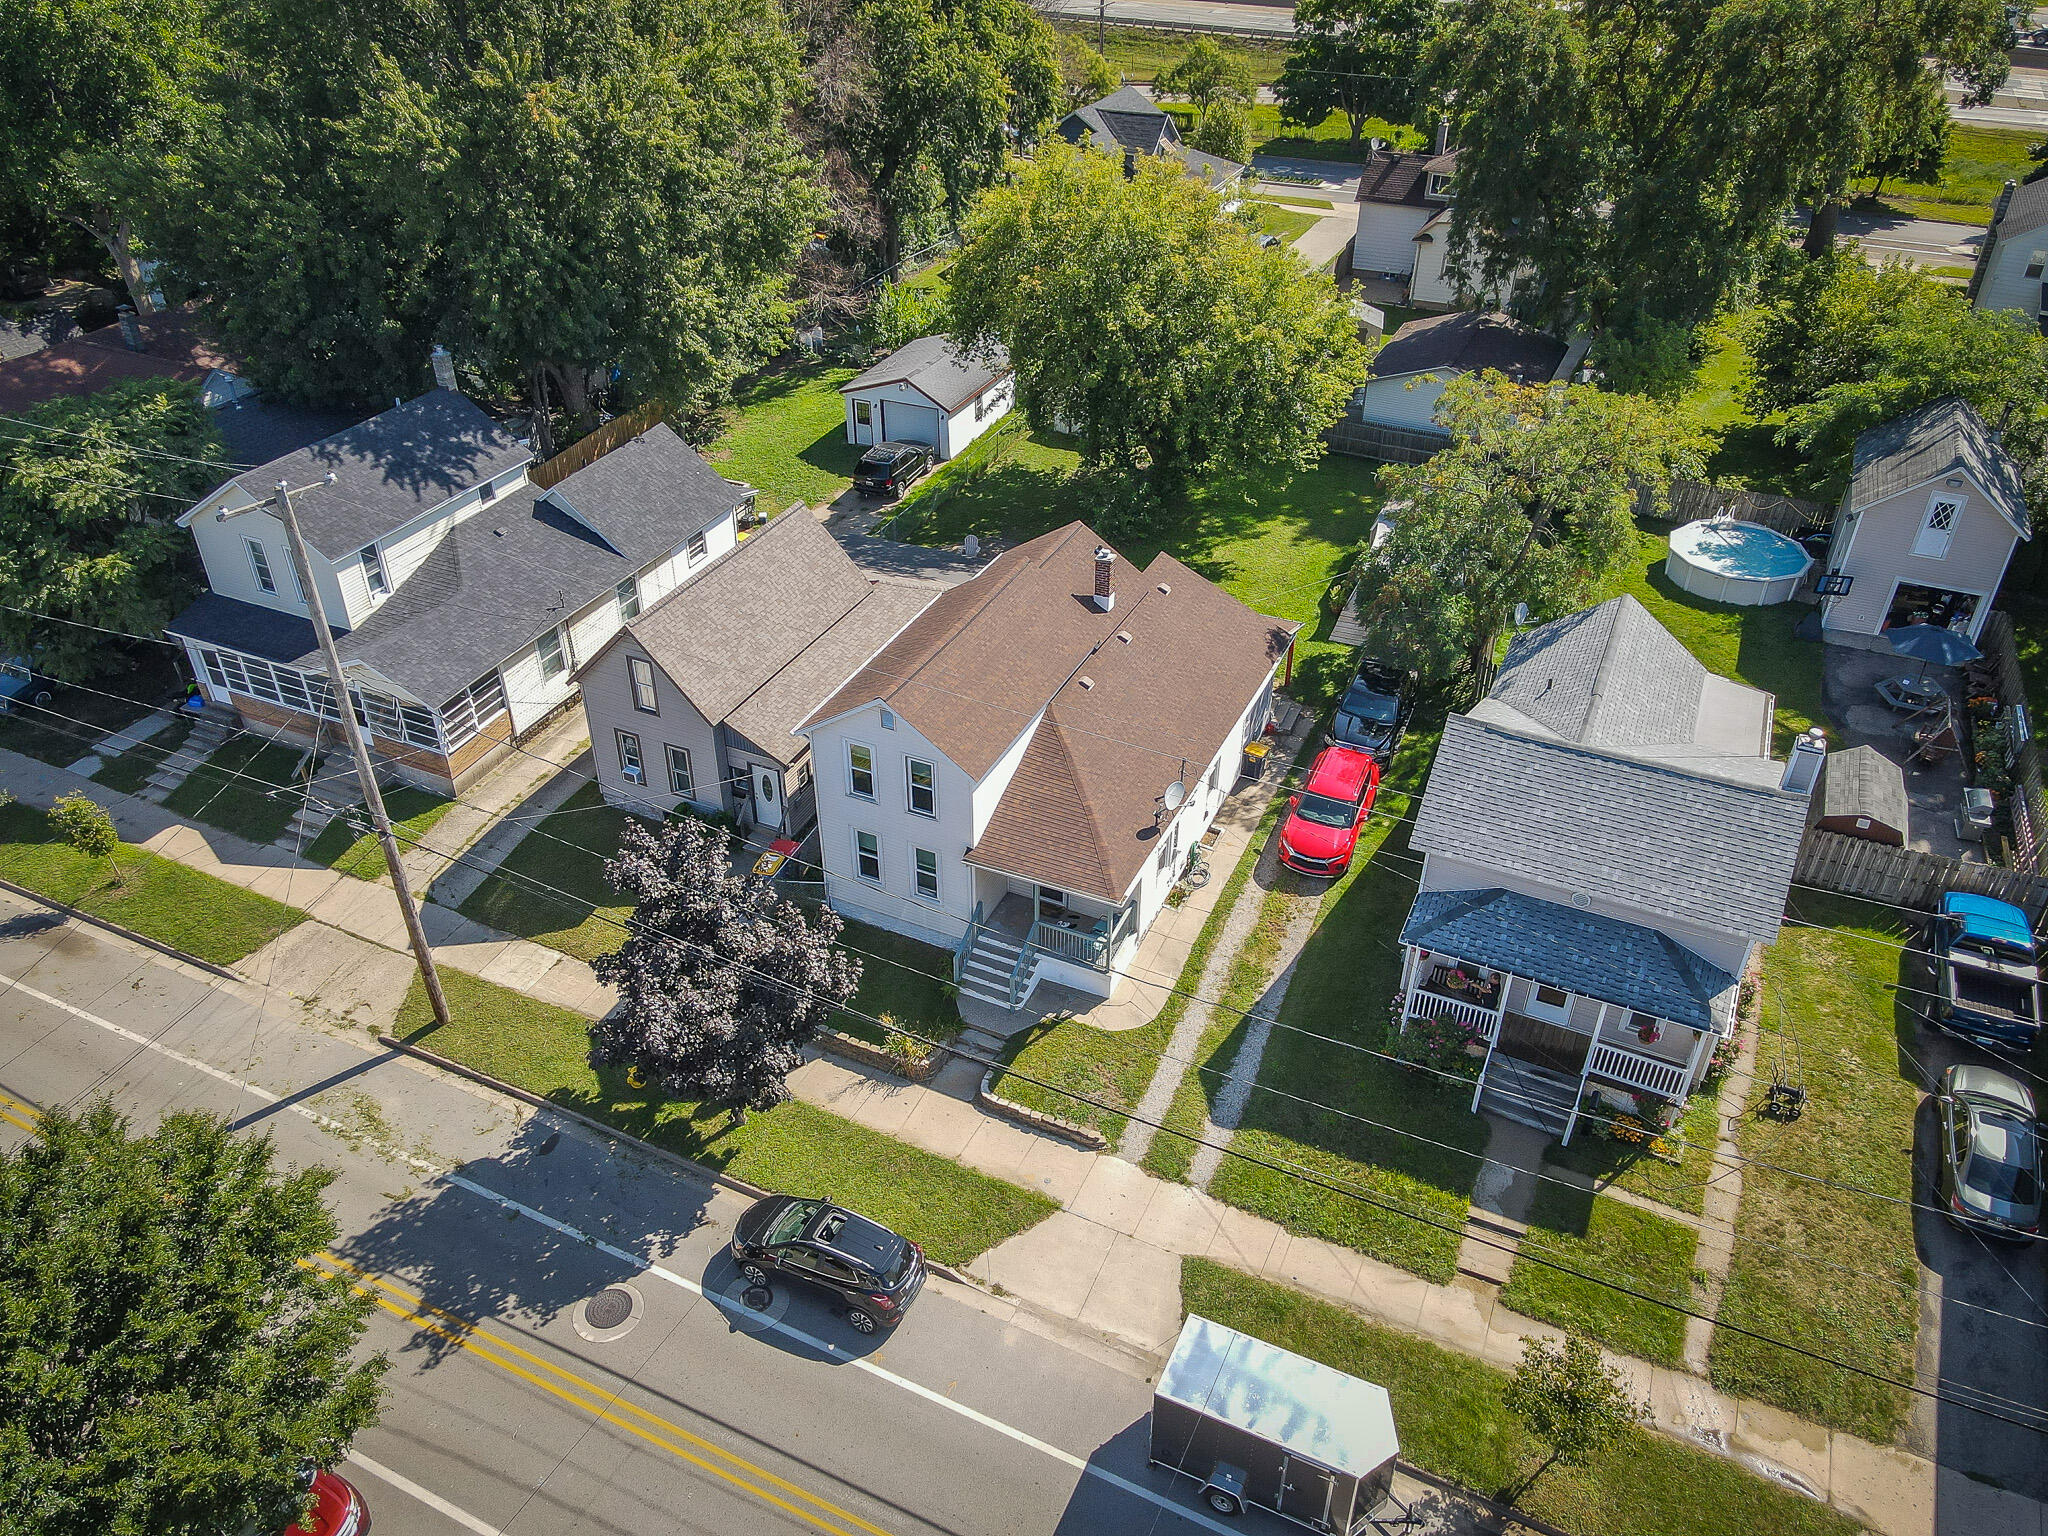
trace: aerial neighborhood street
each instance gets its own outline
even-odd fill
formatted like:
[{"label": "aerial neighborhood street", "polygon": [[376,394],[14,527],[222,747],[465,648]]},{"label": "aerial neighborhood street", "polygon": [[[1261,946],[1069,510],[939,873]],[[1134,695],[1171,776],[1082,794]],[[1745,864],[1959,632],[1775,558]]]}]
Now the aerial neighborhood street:
[{"label": "aerial neighborhood street", "polygon": [[2048,167],[2048,29],[2007,6],[1613,5],[946,0],[480,0],[49,0],[0,7],[0,1536],[550,1536],[554,1533],[1565,1533],[1569,1536],[2048,1536],[2048,1248],[2043,1245],[2043,927],[2048,909]]}]

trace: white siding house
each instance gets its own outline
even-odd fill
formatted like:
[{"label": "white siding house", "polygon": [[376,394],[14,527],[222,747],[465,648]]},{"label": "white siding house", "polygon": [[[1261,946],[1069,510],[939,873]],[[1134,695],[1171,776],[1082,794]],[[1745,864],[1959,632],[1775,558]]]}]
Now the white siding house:
[{"label": "white siding house", "polygon": [[1524,385],[1551,382],[1568,357],[1567,344],[1521,325],[1504,315],[1479,311],[1463,311],[1414,319],[1400,328],[1374,356],[1370,380],[1357,391],[1353,411],[1356,420],[1418,432],[1442,433],[1437,407],[1449,382],[1461,373],[1494,370]]},{"label": "white siding house", "polygon": [[1995,206],[1993,222],[1978,251],[1968,291],[1972,303],[1976,308],[2016,311],[2039,323],[2048,333],[2048,179],[2023,185],[2007,182]]},{"label": "white siding house", "polygon": [[841,387],[846,404],[847,442],[860,446],[888,441],[921,443],[933,447],[941,460],[951,459],[1008,413],[1014,402],[1014,377],[1001,354],[987,363],[964,355],[943,337],[927,336],[912,341]]},{"label": "white siding house", "polygon": [[[1450,188],[1456,165],[1456,153],[1406,153],[1376,149],[1362,169],[1358,194],[1358,216],[1351,257],[1352,273],[1405,282],[1417,274],[1418,236],[1450,208]],[[1436,267],[1441,274],[1440,254]]]}]

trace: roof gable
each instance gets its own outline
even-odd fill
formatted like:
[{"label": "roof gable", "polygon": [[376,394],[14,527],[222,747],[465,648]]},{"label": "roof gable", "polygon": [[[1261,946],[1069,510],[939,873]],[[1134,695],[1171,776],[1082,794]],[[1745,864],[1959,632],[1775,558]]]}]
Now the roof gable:
[{"label": "roof gable", "polygon": [[1363,203],[1378,203],[1425,207],[1443,207],[1446,199],[1427,195],[1431,176],[1449,176],[1455,172],[1457,151],[1439,155],[1426,152],[1381,151],[1371,157],[1362,169],[1356,200]]},{"label": "roof gable", "polygon": [[914,339],[840,387],[843,395],[894,383],[909,384],[950,414],[961,409],[1011,373],[1006,351],[997,344],[986,358],[964,352],[945,336],[933,335]]},{"label": "roof gable", "polygon": [[2021,472],[1975,409],[1958,397],[1948,396],[1864,432],[1855,441],[1848,501],[1851,512],[1957,472],[1967,476],[2021,539],[2031,538],[2030,519]]},{"label": "roof gable", "polygon": [[1582,744],[1627,747],[1692,741],[1707,675],[1705,667],[1631,596],[1626,595],[1522,633],[1511,643],[1489,697],[1523,714],[1562,739]]}]

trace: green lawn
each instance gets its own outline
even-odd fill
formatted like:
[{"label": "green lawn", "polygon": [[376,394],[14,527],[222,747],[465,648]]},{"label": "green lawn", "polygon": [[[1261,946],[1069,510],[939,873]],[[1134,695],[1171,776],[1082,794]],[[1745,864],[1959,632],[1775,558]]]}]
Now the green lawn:
[{"label": "green lawn", "polygon": [[[1535,1468],[1545,1454],[1503,1405],[1508,1373],[1429,1342],[1367,1322],[1355,1313],[1196,1257],[1182,1260],[1183,1308],[1387,1388],[1405,1460],[1489,1497],[1511,1488]],[[1519,1500],[1522,1510],[1565,1530],[1611,1536],[1852,1536],[1860,1527],[1824,1506],[1755,1477],[1733,1461],[1638,1428],[1584,1468],[1552,1468]]]},{"label": "green lawn", "polygon": [[1775,437],[1780,418],[1753,419],[1744,408],[1739,396],[1748,379],[1749,353],[1743,338],[1746,311],[1719,316],[1703,331],[1704,355],[1681,403],[1713,435],[1716,445],[1708,457],[1709,476],[1717,483],[1731,483],[1758,490],[1798,494],[1809,488],[1803,462],[1795,451],[1776,444]]},{"label": "green lawn", "polygon": [[[1791,1173],[1758,1164],[1745,1166],[1733,1259],[1719,1318],[1906,1380],[1913,1380],[1918,1307],[1914,1233],[1909,1208],[1795,1177],[1801,1174],[1866,1188],[1897,1199],[1913,1197],[1912,1154],[1920,1092],[1906,1077],[1902,1046],[1910,1047],[1917,1024],[1908,998],[1898,995],[1905,932],[1892,912],[1844,898],[1794,892],[1792,914],[1823,927],[1786,927],[1766,953],[1758,1074],[1768,1076],[1784,1035],[1809,1097],[1802,1116],[1789,1124],[1750,1115],[1739,1133],[1742,1152]],[[1906,1393],[1721,1329],[1709,1357],[1715,1385],[1882,1444],[1905,1423]]]},{"label": "green lawn", "polygon": [[257,844],[271,843],[285,832],[303,801],[301,789],[291,781],[304,752],[299,746],[244,735],[230,738],[209,757],[195,766],[162,803],[177,816],[206,823]]},{"label": "green lawn", "polygon": [[123,793],[134,794],[139,792],[164,761],[178,753],[194,727],[190,717],[177,718],[153,737],[105,761],[91,776],[96,782]]},{"label": "green lawn", "polygon": [[[1055,30],[1071,32],[1101,50],[1124,75],[1127,83],[1149,83],[1180,59],[1192,41],[1192,34],[1178,34],[1158,29],[1114,26],[1101,30],[1091,23],[1072,18],[1048,18]],[[1234,38],[1222,41],[1226,51],[1243,59],[1251,68],[1259,84],[1270,85],[1278,79],[1287,52],[1284,42]]]},{"label": "green lawn", "polygon": [[1310,208],[1325,214],[1334,211],[1335,205],[1330,200],[1311,196],[1274,193],[1265,195],[1261,201],[1293,207]]},{"label": "green lawn", "polygon": [[1713,1176],[1713,1154],[1719,1129],[1718,1086],[1692,1096],[1669,1147],[1676,1161],[1651,1155],[1638,1144],[1623,1143],[1592,1133],[1583,1118],[1578,1132],[1569,1147],[1553,1143],[1545,1153],[1546,1162],[1592,1176],[1604,1187],[1611,1184],[1693,1215],[1702,1212],[1704,1187]]},{"label": "green lawn", "polygon": [[[1391,796],[1387,816],[1371,823],[1351,868],[1324,898],[1317,928],[1301,955],[1278,1022],[1263,1056],[1258,1083],[1275,1091],[1253,1093],[1232,1147],[1267,1162],[1305,1168],[1343,1188],[1365,1191],[1371,1202],[1236,1158],[1225,1158],[1210,1186],[1215,1196],[1305,1234],[1345,1244],[1441,1283],[1452,1278],[1462,1225],[1489,1131],[1485,1120],[1469,1112],[1470,1089],[1376,1057],[1334,1046],[1316,1036],[1384,1049],[1390,1003],[1399,985],[1400,951],[1393,941],[1415,894],[1410,867],[1369,856],[1382,842],[1390,855],[1408,854]],[[1227,1063],[1235,1045],[1226,1041],[1217,1056]]]},{"label": "green lawn", "polygon": [[[841,946],[857,953],[863,967],[861,983],[850,1004],[859,1013],[892,1022],[929,1039],[950,1040],[964,1028],[949,981],[953,956],[949,951],[861,923],[848,921],[840,939]],[[829,1020],[830,1027],[877,1045],[887,1046],[896,1036],[866,1019],[842,1011]]]},{"label": "green lawn", "polygon": [[1770,692],[1775,698],[1774,748],[1781,756],[1801,730],[1824,718],[1821,695],[1822,644],[1795,638],[1794,629],[1810,610],[1805,604],[1786,603],[1771,607],[1735,607],[1680,591],[1664,574],[1669,534],[1660,524],[1640,526],[1637,553],[1594,599],[1601,600],[1625,592],[1633,595],[1711,671]]},{"label": "green lawn", "polygon": [[579,1015],[463,973],[443,970],[443,979],[453,1023],[436,1029],[421,985],[415,981],[393,1030],[435,1052],[601,1120],[629,1134],[770,1189],[825,1194],[919,1241],[936,1261],[956,1266],[1038,1222],[1058,1207],[1048,1197],[975,1172],[797,1100],[749,1116],[744,1124],[732,1127],[724,1107],[669,1099],[629,1087],[620,1069],[593,1069],[588,1060],[588,1022]]},{"label": "green lawn", "polygon": [[1988,225],[1997,196],[2006,180],[2022,181],[2036,168],[2027,150],[2040,137],[2036,130],[1976,126],[1953,123],[1941,176],[1934,184],[1887,182],[1880,202],[1912,217]]},{"label": "green lawn", "polygon": [[86,858],[55,838],[43,812],[14,802],[0,806],[0,875],[50,898],[106,918],[187,953],[223,965],[234,964],[305,919],[304,912],[125,843],[111,861]]},{"label": "green lawn", "polygon": [[1284,243],[1291,244],[1321,221],[1319,215],[1282,206],[1274,202],[1255,199],[1250,206],[1257,210],[1259,233],[1278,236]]},{"label": "green lawn", "polygon": [[[382,849],[373,832],[356,833],[351,818],[359,815],[368,826],[367,814],[360,805],[351,807],[332,821],[304,851],[305,858],[361,880],[374,881],[388,873]],[[410,785],[384,792],[385,807],[402,851],[410,848],[451,810],[456,802]]]},{"label": "green lawn", "polygon": [[[1682,1363],[1686,1318],[1680,1313],[1597,1282],[1607,1280],[1684,1307],[1697,1303],[1692,1277],[1697,1239],[1694,1229],[1622,1202],[1557,1183],[1541,1183],[1531,1209],[1528,1229],[1500,1300],[1517,1312],[1592,1338],[1619,1351],[1670,1366]],[[1533,1261],[1533,1255],[1594,1278],[1586,1279]]]},{"label": "green lawn", "polygon": [[586,961],[617,950],[627,937],[620,925],[633,908],[613,890],[604,874],[604,863],[616,853],[627,815],[605,804],[596,782],[587,784],[527,833],[503,862],[458,907],[464,915],[494,928],[533,940]]},{"label": "green lawn", "polygon": [[762,512],[777,514],[796,501],[823,506],[848,488],[859,450],[846,442],[844,401],[838,387],[856,374],[854,369],[807,359],[789,362],[739,390],[735,403],[736,415],[730,427],[704,454],[724,476],[758,487]]},{"label": "green lawn", "polygon": [[[1284,123],[1277,103],[1258,103],[1251,108],[1250,125],[1253,153],[1334,162],[1345,165],[1360,165],[1366,157],[1370,140],[1377,138],[1399,149],[1420,149],[1427,141],[1416,128],[1369,117],[1354,147],[1348,118],[1334,111],[1313,129]],[[1186,132],[1192,131],[1194,109],[1185,103],[1162,103]]]},{"label": "green lawn", "polygon": [[166,653],[159,647],[145,647],[81,687],[56,686],[51,703],[44,709],[22,704],[0,719],[0,749],[17,752],[57,766],[66,766],[88,755],[93,744],[106,734],[131,724],[157,706],[143,701],[160,700],[169,708],[177,678]]}]

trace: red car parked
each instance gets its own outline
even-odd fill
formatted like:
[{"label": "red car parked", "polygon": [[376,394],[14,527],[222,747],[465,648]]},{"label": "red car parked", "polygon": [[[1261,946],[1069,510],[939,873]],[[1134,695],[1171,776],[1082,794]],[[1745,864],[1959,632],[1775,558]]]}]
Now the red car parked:
[{"label": "red car parked", "polygon": [[303,1521],[286,1532],[283,1536],[367,1536],[371,1528],[369,1513],[360,1493],[345,1479],[325,1469],[316,1472],[311,1480],[312,1508]]},{"label": "red car parked", "polygon": [[1379,764],[1365,751],[1334,745],[1325,748],[1314,761],[1302,790],[1293,797],[1280,832],[1279,857],[1286,866],[1308,876],[1331,878],[1343,873],[1352,859],[1360,829],[1374,802],[1380,777]]}]

